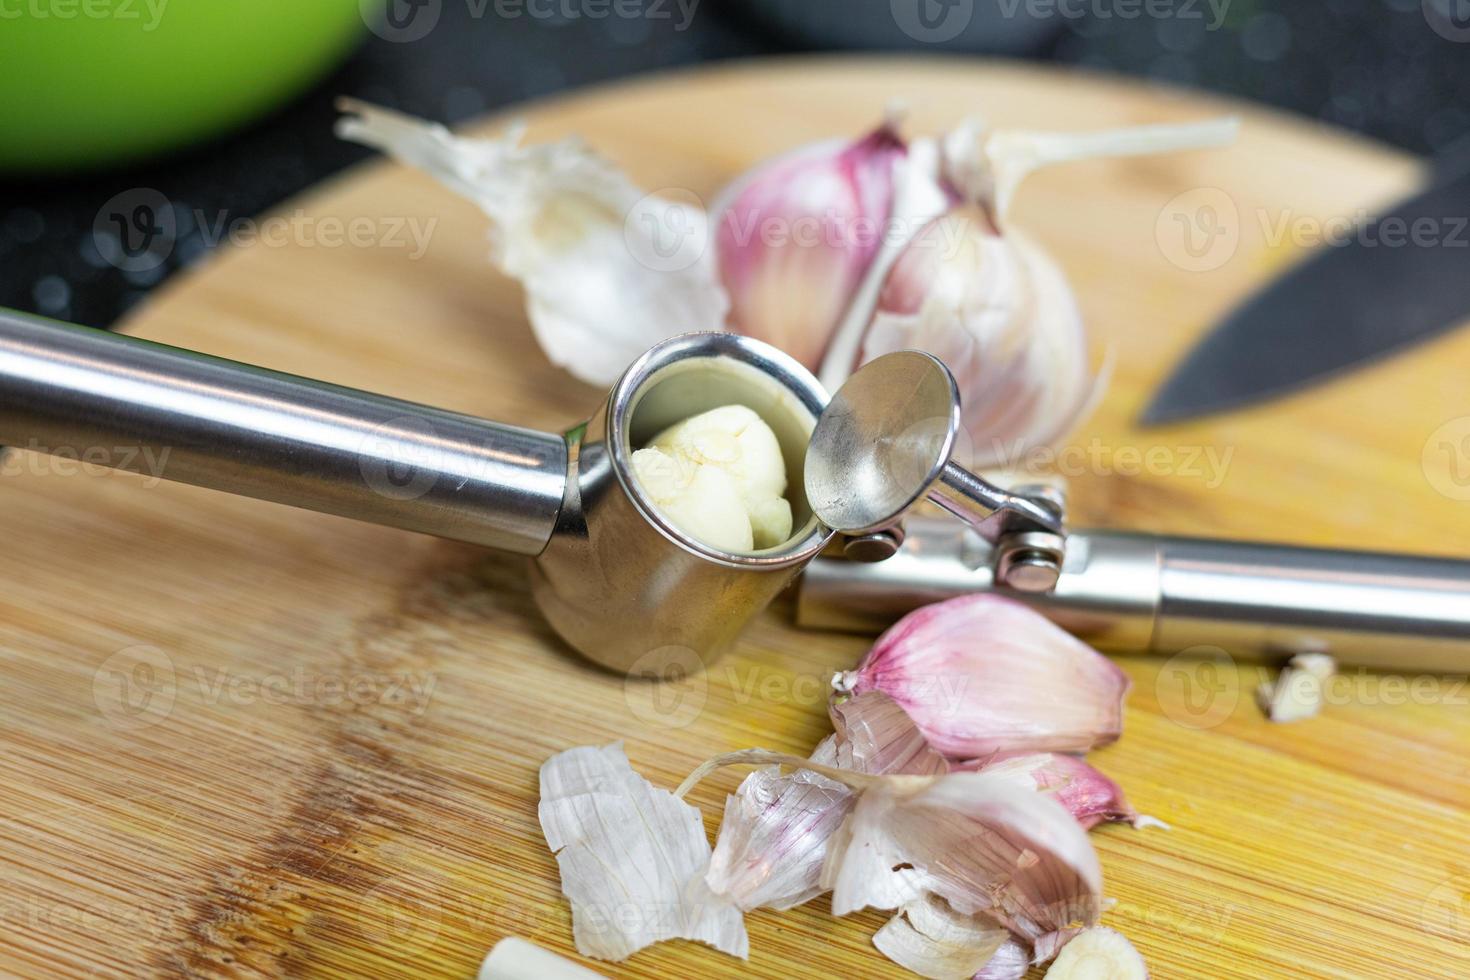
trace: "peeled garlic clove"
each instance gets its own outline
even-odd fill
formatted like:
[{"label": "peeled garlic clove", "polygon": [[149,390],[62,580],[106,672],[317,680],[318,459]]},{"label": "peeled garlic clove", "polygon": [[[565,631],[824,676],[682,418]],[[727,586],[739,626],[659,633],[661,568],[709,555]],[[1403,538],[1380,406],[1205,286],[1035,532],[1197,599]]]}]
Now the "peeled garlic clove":
[{"label": "peeled garlic clove", "polygon": [[1142,816],[1126,801],[1121,787],[1082,758],[1059,753],[1043,753],[1001,757],[991,760],[978,760],[963,764],[961,768],[993,773],[1014,773],[1030,781],[1038,791],[1049,792],[1076,818],[1085,830],[1104,822],[1127,822],[1136,828],[1147,826],[1167,826],[1152,818]]},{"label": "peeled garlic clove", "polygon": [[1149,974],[1145,961],[1128,940],[1121,934],[1107,927],[1096,926],[1081,931],[1066,944],[1046,973],[1046,980],[1148,980]]},{"label": "peeled garlic clove", "polygon": [[887,123],[857,142],[830,142],[807,147],[762,165],[727,189],[711,212],[716,216],[715,245],[719,275],[731,301],[731,324],[738,332],[770,342],[814,370],[879,250],[891,212],[898,169],[908,151],[892,123]]},{"label": "peeled garlic clove", "polygon": [[793,521],[790,505],[782,496],[788,480],[780,446],[771,428],[752,410],[739,404],[715,408],[678,423],[655,436],[650,445],[633,453],[632,466],[635,479],[654,504],[678,528],[703,543],[724,551],[744,552],[778,546],[791,536]]},{"label": "peeled garlic clove", "polygon": [[715,468],[727,474],[736,486],[751,528],[755,548],[774,547],[790,537],[793,521],[789,503],[783,497],[787,484],[786,468],[779,442],[771,429],[754,410],[742,405],[728,405],[705,412],[672,426],[654,437],[650,445],[694,466]]},{"label": "peeled garlic clove", "polygon": [[372,146],[424,171],[478,204],[491,220],[491,261],[525,288],[528,317],[537,340],[550,360],[580,379],[600,385],[612,384],[631,362],[660,340],[688,331],[723,331],[729,304],[708,254],[708,218],[700,208],[644,193],[625,174],[575,140],[529,146],[519,146],[519,130],[491,140],[457,139],[447,128],[354,100],[339,101],[346,115],[335,128],[339,137]]},{"label": "peeled garlic clove", "polygon": [[1023,604],[998,596],[974,593],[915,610],[885,632],[855,670],[838,674],[833,685],[841,693],[884,692],[905,710],[933,748],[952,760],[980,759],[1014,752],[1081,752],[1115,741],[1121,733],[1123,699],[1130,685],[1126,675],[1109,660]]},{"label": "peeled garlic clove", "polygon": [[752,529],[737,483],[729,474],[719,468],[696,465],[669,455],[659,448],[645,448],[634,453],[631,461],[633,474],[640,487],[662,514],[684,533],[713,548],[734,552],[748,552],[754,549]]},{"label": "peeled garlic clove", "polygon": [[1257,691],[1257,701],[1272,723],[1287,723],[1313,717],[1318,714],[1323,703],[1326,686],[1336,672],[1336,662],[1330,655],[1316,653],[1295,655],[1281,672],[1274,685],[1262,683]]},{"label": "peeled garlic clove", "polygon": [[711,856],[700,812],[668,792],[655,787],[632,770],[620,745],[576,747],[551,757],[541,768],[538,814],[543,834],[558,863],[563,891],[572,905],[574,941],[580,954],[619,962],[653,942],[677,938],[698,940],[741,959],[748,956],[748,940],[740,911],[728,902],[710,895],[702,880]]},{"label": "peeled garlic clove", "polygon": [[608,980],[604,976],[518,937],[506,937],[498,942],[485,958],[477,975],[477,980]]}]

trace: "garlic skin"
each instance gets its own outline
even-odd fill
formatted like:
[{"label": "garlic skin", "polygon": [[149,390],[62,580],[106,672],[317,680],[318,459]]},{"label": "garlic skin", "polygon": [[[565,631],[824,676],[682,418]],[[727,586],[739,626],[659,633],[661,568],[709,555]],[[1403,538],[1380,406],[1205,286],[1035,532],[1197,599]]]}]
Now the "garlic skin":
[{"label": "garlic skin", "polygon": [[1107,927],[1096,926],[1081,931],[1067,943],[1045,974],[1046,980],[1148,980],[1149,974],[1145,961],[1128,940],[1121,934]]},{"label": "garlic skin", "polygon": [[[804,768],[783,775],[777,766],[753,771],[728,798],[706,881],[712,893],[728,898],[744,911],[760,907],[784,909],[802,904],[826,890],[820,882],[830,839],[854,806],[855,793],[844,784]],[[947,762],[930,748],[901,709],[882,693],[871,692],[831,706],[835,733],[820,743],[809,759],[816,764],[862,773],[903,773],[930,775],[947,771]]]},{"label": "garlic skin", "polygon": [[1027,946],[1013,938],[1000,946],[985,967],[975,974],[972,980],[1022,980],[1030,969],[1031,961],[1031,954]]},{"label": "garlic skin", "polygon": [[1081,752],[1113,742],[1121,735],[1123,702],[1131,682],[1115,664],[1025,605],[1000,596],[975,593],[914,610],[883,634],[855,670],[837,674],[832,683],[839,694],[882,691],[904,709],[933,748],[952,760],[984,759],[1016,752]]},{"label": "garlic skin", "polygon": [[551,756],[541,767],[538,815],[543,835],[557,859],[563,892],[571,902],[574,942],[583,956],[621,961],[651,943],[674,938],[695,939],[744,960],[748,955],[748,940],[740,911],[726,901],[709,894],[702,881],[711,853],[699,811],[633,772],[619,743],[602,747],[583,746]]},{"label": "garlic skin", "polygon": [[930,895],[944,899],[953,910],[963,915],[985,914],[1025,942],[1033,943],[1076,922],[1095,924],[1101,908],[1101,870],[1087,834],[1059,802],[998,774],[962,772],[936,777],[890,776],[870,777],[851,815],[833,838],[822,882],[831,885],[833,914],[841,916],[866,907],[899,908]]},{"label": "garlic skin", "polygon": [[772,343],[814,371],[879,251],[891,213],[899,170],[908,150],[890,120],[865,137],[854,142],[831,141],[806,147],[761,165],[724,191],[712,210],[716,222],[714,244],[719,278],[730,299],[730,325],[738,332]]},{"label": "garlic skin", "polygon": [[574,139],[522,147],[518,128],[490,140],[459,139],[443,126],[346,98],[337,105],[346,114],[335,126],[338,137],[373,147],[422,170],[479,205],[490,219],[491,259],[502,272],[522,282],[528,317],[536,339],[550,361],[582,380],[604,387],[615,381],[632,361],[658,342],[683,332],[724,330],[730,301],[718,282],[706,245],[709,234],[707,214],[692,205],[646,194],[621,171]]},{"label": "garlic skin", "polygon": [[677,423],[655,436],[648,446],[634,452],[631,460],[633,475],[640,488],[672,523],[702,543],[727,552],[746,552],[778,546],[791,536],[793,519],[789,502],[783,496],[788,482],[780,445],[771,429],[752,409],[740,404],[716,408]]},{"label": "garlic skin", "polygon": [[1000,948],[1011,939],[1007,932],[982,917],[960,915],[941,899],[930,896],[908,904],[873,936],[873,945],[888,958],[906,969],[933,980],[967,980],[986,968]]}]

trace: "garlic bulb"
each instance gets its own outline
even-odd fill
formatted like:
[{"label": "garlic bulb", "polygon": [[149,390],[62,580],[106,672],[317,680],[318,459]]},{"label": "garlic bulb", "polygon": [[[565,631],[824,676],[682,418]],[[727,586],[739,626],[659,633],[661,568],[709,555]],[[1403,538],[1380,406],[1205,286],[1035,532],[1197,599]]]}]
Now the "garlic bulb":
[{"label": "garlic bulb", "polygon": [[1089,410],[1101,382],[1090,373],[1081,315],[1064,277],[1046,253],[1018,231],[1001,235],[984,208],[967,204],[934,221],[921,232],[898,259],[885,282],[860,346],[859,364],[897,350],[921,349],[939,356],[954,375],[961,391],[962,424],[967,440],[959,446],[958,462],[973,468],[993,468],[1023,464],[1025,452],[1063,437]]},{"label": "garlic bulb", "polygon": [[713,209],[717,221],[714,242],[720,278],[731,300],[731,325],[736,331],[772,343],[814,370],[877,254],[892,210],[898,171],[907,151],[891,120],[854,143],[828,142],[806,147],[757,167],[725,191]]},{"label": "garlic bulb", "polygon": [[1115,664],[1025,605],[1000,596],[973,593],[913,611],[883,634],[855,670],[838,674],[833,682],[838,695],[876,690],[887,694],[909,715],[932,747],[953,760],[980,759],[1013,752],[1081,752],[1115,741],[1121,733],[1123,701],[1131,682]]},{"label": "garlic bulb", "polygon": [[788,480],[780,446],[772,430],[750,407],[731,404],[705,412],[674,425],[655,436],[648,447],[635,451],[631,460],[634,478],[660,511],[680,529],[701,542],[727,552],[745,552],[777,546],[790,538],[793,522],[790,504],[783,496]]},{"label": "garlic bulb", "polygon": [[339,137],[372,146],[425,171],[476,203],[490,217],[491,258],[502,271],[523,283],[530,326],[548,359],[582,380],[605,386],[615,381],[632,361],[661,340],[684,332],[723,330],[729,304],[707,253],[708,225],[706,213],[690,204],[646,194],[622,172],[575,140],[522,147],[518,128],[491,140],[460,139],[443,127],[354,100],[341,100],[338,107],[347,113],[335,127]]},{"label": "garlic bulb", "polygon": [[1148,980],[1149,972],[1143,959],[1129,941],[1121,934],[1109,928],[1098,926],[1082,930],[1068,942],[1046,973],[1046,980]]}]

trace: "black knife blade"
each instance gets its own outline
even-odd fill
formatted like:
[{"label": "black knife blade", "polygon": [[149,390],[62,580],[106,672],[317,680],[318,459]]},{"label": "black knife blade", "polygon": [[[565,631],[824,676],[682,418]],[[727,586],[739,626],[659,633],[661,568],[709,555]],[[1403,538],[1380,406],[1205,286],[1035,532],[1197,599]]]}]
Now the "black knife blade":
[{"label": "black knife blade", "polygon": [[1142,425],[1158,425],[1240,407],[1293,391],[1435,335],[1470,317],[1470,166],[1402,202],[1302,262],[1231,312],[1186,358],[1157,392],[1140,419]]}]

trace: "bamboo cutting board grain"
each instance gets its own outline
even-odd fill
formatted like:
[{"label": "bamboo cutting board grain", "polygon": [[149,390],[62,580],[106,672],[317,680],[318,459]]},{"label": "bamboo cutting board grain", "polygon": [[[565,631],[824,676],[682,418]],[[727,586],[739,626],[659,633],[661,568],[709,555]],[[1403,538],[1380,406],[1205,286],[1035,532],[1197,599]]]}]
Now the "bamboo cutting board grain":
[{"label": "bamboo cutting board grain", "polygon": [[[570,954],[570,919],[535,819],[537,766],[569,746],[623,739],[637,769],[668,787],[709,754],[754,744],[805,753],[827,730],[822,693],[828,676],[862,654],[862,638],[796,632],[782,603],[758,620],[737,652],[708,673],[653,692],[591,668],[560,646],[532,609],[520,560],[340,519],[18,455],[7,462],[0,516],[8,570],[0,600],[0,972],[37,977],[100,975],[469,976],[493,942],[512,933]],[[1401,154],[1249,108],[1240,143],[1228,151],[1084,164],[1039,175],[1020,194],[1014,220],[1050,247],[1072,277],[1095,338],[1117,358],[1111,392],[1060,462],[1070,472],[1076,523],[1461,554],[1467,552],[1470,333],[1457,333],[1283,403],[1149,433],[1129,426],[1150,391],[1213,318],[1297,255],[1315,221],[1383,201],[1413,186],[1420,169]],[[1259,668],[1225,663],[1123,657],[1134,683],[1123,740],[1094,759],[1173,832],[1105,828],[1094,834],[1116,906],[1105,918],[1137,943],[1159,977],[1449,977],[1470,974],[1470,693],[1461,681],[1354,679],[1351,694],[1315,721],[1273,728],[1250,703]],[[282,209],[309,230],[368,216],[381,244],[332,247],[305,233],[231,249],[146,304],[125,326],[131,334],[534,427],[560,429],[588,415],[602,394],[551,368],[532,343],[517,286],[490,270],[481,214],[425,177],[394,165],[370,165]],[[930,132],[978,110],[997,124],[1080,128],[1195,119],[1237,107],[1096,78],[969,62],[832,60],[659,77],[527,108],[533,140],[580,132],[650,188],[685,188],[707,197],[753,161],[813,139],[860,133],[894,96],[908,102],[912,132]],[[787,914],[751,914],[749,966],[689,943],[664,944],[599,970],[613,976],[901,976],[869,946],[881,914],[833,920],[821,899]],[[424,254],[393,245],[392,226],[437,221]],[[732,771],[694,793],[713,829]]]}]

